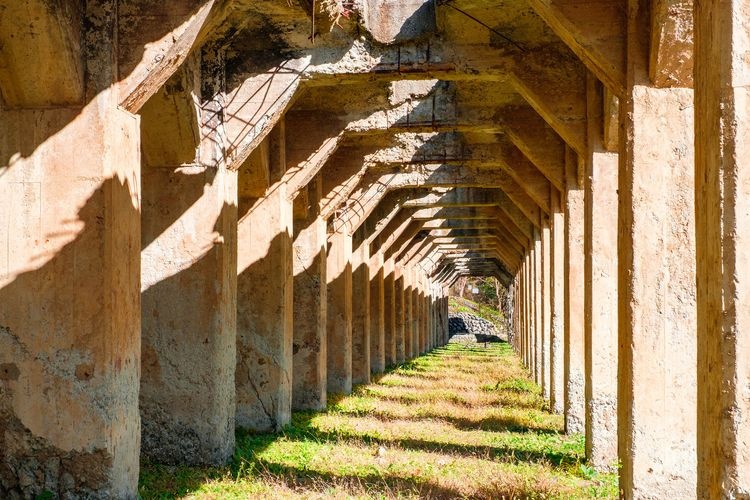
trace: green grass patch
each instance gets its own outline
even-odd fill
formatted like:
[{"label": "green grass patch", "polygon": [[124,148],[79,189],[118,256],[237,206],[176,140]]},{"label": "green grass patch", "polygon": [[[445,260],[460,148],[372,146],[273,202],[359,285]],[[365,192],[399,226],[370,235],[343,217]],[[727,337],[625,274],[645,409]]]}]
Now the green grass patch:
[{"label": "green grass patch", "polygon": [[146,463],[142,465],[139,492],[144,499],[163,498],[444,498],[611,498],[617,497],[616,475],[596,472],[585,463],[583,436],[562,434],[563,418],[548,411],[538,387],[530,380],[510,347],[503,342],[490,345],[448,345],[391,370],[368,385],[356,387],[351,395],[330,395],[326,412],[295,412],[289,425],[278,434],[237,433],[236,452],[231,464],[223,467],[175,467]]}]

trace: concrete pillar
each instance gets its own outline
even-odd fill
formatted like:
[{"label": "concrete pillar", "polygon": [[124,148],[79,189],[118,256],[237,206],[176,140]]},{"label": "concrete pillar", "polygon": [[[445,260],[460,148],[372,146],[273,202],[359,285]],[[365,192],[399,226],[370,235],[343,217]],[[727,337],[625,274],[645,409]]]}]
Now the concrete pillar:
[{"label": "concrete pillar", "polygon": [[649,33],[649,8],[633,3],[629,12],[626,91],[621,103],[621,141],[619,192],[619,357],[618,376],[619,384],[618,425],[621,468],[620,487],[626,497],[655,497],[688,498],[696,495],[696,308],[694,200],[694,124],[693,93],[691,89],[651,87],[648,73]]},{"label": "concrete pillar", "polygon": [[356,299],[352,301],[352,384],[368,384],[370,380],[370,275],[369,270],[370,264],[369,245],[364,243],[353,251],[352,262],[352,297]]},{"label": "concrete pillar", "polygon": [[399,310],[402,317],[403,315],[403,285],[399,291],[395,266],[393,259],[387,259],[384,264],[384,289],[386,344],[386,367],[395,365],[403,362],[404,343],[403,334],[403,326],[399,323],[404,320],[399,318]]},{"label": "concrete pillar", "polygon": [[536,381],[540,386],[544,386],[544,335],[543,312],[543,284],[542,235],[540,230],[535,229],[534,254],[533,264],[534,274],[534,295],[533,300],[534,304],[535,324],[535,377]]},{"label": "concrete pillar", "polygon": [[559,191],[552,186],[551,191],[552,214],[551,233],[551,312],[550,367],[550,406],[555,413],[562,413],[564,409],[565,379],[564,364],[564,348],[565,282],[564,264],[565,260],[565,221]]},{"label": "concrete pillar", "polygon": [[294,281],[293,286],[293,359],[292,408],[296,410],[324,410],[327,402],[327,323],[326,251],[327,240],[325,219],[320,217],[320,203],[322,191],[322,179],[317,175],[294,201],[295,215],[294,225],[293,262]]},{"label": "concrete pillar", "polygon": [[541,247],[541,306],[542,310],[541,319],[542,330],[541,341],[541,374],[542,390],[544,398],[549,402],[551,398],[551,326],[551,234],[550,221],[547,217],[543,217],[541,234],[542,238]]},{"label": "concrete pillar", "polygon": [[750,245],[750,194],[748,137],[750,88],[747,31],[746,27],[750,22],[746,2],[695,2],[695,9],[696,229],[697,263],[698,379],[697,446],[698,468],[697,491],[700,498],[739,498],[750,495],[750,396],[750,338],[747,334],[750,329],[750,266],[747,249]]},{"label": "concrete pillar", "polygon": [[617,351],[618,347],[617,324],[617,209],[618,154],[607,152],[603,144],[603,127],[602,114],[603,108],[602,89],[593,76],[589,74],[588,91],[588,152],[584,179],[585,205],[584,241],[585,253],[585,323],[586,417],[586,450],[589,463],[597,469],[606,470],[615,467],[617,462]]},{"label": "concrete pillar", "polygon": [[[538,383],[536,348],[537,335],[536,310],[536,289],[535,264],[536,260],[535,241],[534,241],[528,255],[527,262],[527,273],[528,285],[527,289],[528,325],[528,350],[527,357],[532,378]],[[537,236],[535,231],[534,236]]]},{"label": "concrete pillar", "polygon": [[143,169],[142,254],[141,258],[142,314],[140,409],[141,419],[141,452],[144,457],[161,463],[184,464],[224,464],[234,454],[235,415],[236,315],[237,271],[237,172],[209,166],[186,169],[163,167],[147,167]]},{"label": "concrete pillar", "polygon": [[[62,497],[134,498],[137,494],[140,442],[138,402],[141,351],[140,272],[140,145],[139,118],[119,109],[116,89],[102,90],[83,107],[0,110],[0,326],[0,467],[0,495],[9,498],[32,498],[46,491]],[[97,40],[107,38],[106,33],[98,33]],[[108,59],[101,66],[110,69]]]},{"label": "concrete pillar", "polygon": [[408,269],[411,276],[412,287],[411,308],[411,317],[412,325],[411,329],[412,339],[412,358],[419,356],[421,352],[420,336],[421,330],[421,313],[422,307],[420,299],[420,286],[416,269],[412,268]]},{"label": "concrete pillar", "polygon": [[424,354],[427,349],[427,312],[426,285],[424,276],[421,270],[419,270],[418,281],[419,279],[419,307],[420,305],[419,314],[419,353]]},{"label": "concrete pillar", "polygon": [[414,358],[413,333],[413,307],[412,300],[413,294],[412,281],[409,270],[405,269],[402,272],[402,276],[404,280],[404,327],[405,349],[405,356],[407,361]]},{"label": "concrete pillar", "polygon": [[344,232],[335,232],[329,236],[329,248],[327,258],[327,359],[328,392],[350,394],[352,389],[352,237]]},{"label": "concrete pillar", "polygon": [[[236,385],[237,408],[236,423],[238,427],[262,431],[278,431],[291,420],[293,348],[293,275],[292,242],[293,208],[284,184],[279,184],[263,198],[256,199],[239,221],[238,236],[239,247],[237,320],[238,324]],[[240,213],[244,212],[243,203],[240,199]]]},{"label": "concrete pillar", "polygon": [[[146,104],[141,111],[147,153],[143,155],[141,286],[142,291],[141,376],[139,399],[141,422],[141,453],[144,458],[162,463],[183,464],[225,464],[234,454],[235,406],[237,255],[237,172],[228,170],[221,144],[224,124],[220,113],[224,83],[223,59],[206,51],[190,61],[190,71],[185,70],[183,80],[206,96],[197,115],[201,139],[194,167],[181,167],[176,160],[173,166],[148,164],[153,149],[173,147],[154,141],[155,129],[161,130],[162,122],[154,118],[159,111],[159,97]],[[164,134],[163,142],[170,142],[172,136]]]},{"label": "concrete pillar", "polygon": [[565,238],[565,262],[564,266],[565,280],[564,292],[565,296],[564,368],[565,380],[565,429],[567,433],[583,433],[585,429],[585,364],[584,331],[584,196],[582,181],[579,177],[578,159],[573,151],[568,149],[566,155]]},{"label": "concrete pillar", "polygon": [[394,326],[394,336],[396,340],[396,364],[400,364],[405,361],[408,353],[405,341],[406,337],[405,333],[406,329],[405,308],[404,277],[400,276],[394,283],[394,307],[395,313],[394,317],[395,321]]},{"label": "concrete pillar", "polygon": [[528,291],[528,266],[527,266],[529,251],[527,250],[523,258],[521,273],[522,273],[522,354],[522,358],[524,365],[527,369],[530,369],[530,364],[528,358],[529,339],[528,332],[529,328]]},{"label": "concrete pillar", "polygon": [[[370,273],[371,277],[370,284],[370,366],[372,373],[382,373],[385,368],[386,350],[385,327],[385,295],[384,264],[382,252],[377,252],[371,259],[370,265],[371,267]],[[389,323],[393,318],[393,304],[390,304],[389,315]],[[392,301],[393,297],[393,291],[391,290],[388,298]],[[393,329],[389,329],[391,333]]]},{"label": "concrete pillar", "polygon": [[432,330],[433,322],[433,313],[431,295],[431,285],[428,280],[425,290],[425,313],[426,323],[425,334],[426,342],[425,351],[428,352],[432,349],[432,338],[433,334]]}]

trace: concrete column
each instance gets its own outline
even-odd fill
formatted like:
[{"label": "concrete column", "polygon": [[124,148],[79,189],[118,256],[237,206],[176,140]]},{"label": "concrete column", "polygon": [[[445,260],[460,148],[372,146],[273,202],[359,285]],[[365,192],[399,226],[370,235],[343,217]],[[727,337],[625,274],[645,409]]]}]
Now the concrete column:
[{"label": "concrete column", "polygon": [[140,440],[138,405],[140,361],[140,145],[139,118],[118,108],[116,90],[102,91],[84,107],[0,110],[0,326],[0,441],[1,496],[31,498],[47,490],[58,496],[88,496],[130,498],[137,494]]},{"label": "concrete column", "polygon": [[530,367],[528,360],[529,336],[528,338],[529,322],[528,299],[528,268],[527,264],[528,260],[528,250],[524,256],[521,272],[522,274],[522,312],[521,316],[522,320],[522,337],[521,341],[522,349],[522,357],[524,365],[527,369]]},{"label": "concrete column", "polygon": [[327,257],[327,358],[328,392],[350,394],[352,389],[352,236],[342,232],[337,232],[329,235],[329,249]]},{"label": "concrete column", "polygon": [[237,174],[220,166],[187,168],[145,167],[143,171],[142,253],[141,258],[142,314],[140,407],[141,421],[141,452],[144,457],[161,463],[182,464],[224,464],[234,454],[235,415],[235,396],[237,271]]},{"label": "concrete column", "polygon": [[565,296],[564,368],[565,380],[565,429],[567,433],[583,433],[585,429],[585,363],[584,330],[584,192],[579,173],[578,160],[574,152],[568,149],[566,153],[565,240],[566,247],[564,268],[565,278],[564,292]]},{"label": "concrete column", "polygon": [[[280,430],[291,418],[293,347],[293,314],[292,203],[283,184],[279,184],[263,198],[255,200],[239,222],[238,237],[239,247],[237,320],[238,324],[236,385],[237,409],[236,423],[238,427],[262,431]],[[242,200],[239,213],[244,213]]]},{"label": "concrete column", "polygon": [[[529,320],[528,329],[529,344],[527,357],[532,378],[538,383],[537,360],[537,336],[536,293],[536,278],[535,274],[536,252],[536,238],[535,239],[529,252],[527,261],[528,269],[527,268],[528,284],[527,296],[528,306],[528,316]],[[536,237],[536,230],[533,235]]]},{"label": "concrete column", "polygon": [[424,354],[427,349],[427,329],[428,325],[427,320],[427,299],[425,278],[421,270],[419,270],[419,281],[420,285],[419,290],[419,302],[420,306],[419,319],[420,322],[419,337],[420,354]]},{"label": "concrete column", "polygon": [[433,316],[431,287],[431,285],[428,280],[425,293],[425,306],[426,328],[425,337],[426,335],[426,344],[425,349],[428,353],[432,348],[433,328]]},{"label": "concrete column", "polygon": [[541,341],[541,376],[543,396],[549,402],[551,398],[551,323],[551,236],[550,221],[547,217],[543,217],[542,223],[541,262],[541,306],[542,310],[541,319],[542,330]]},{"label": "concrete column", "polygon": [[694,125],[693,92],[689,89],[652,87],[648,76],[649,30],[649,8],[632,3],[629,15],[626,92],[621,102],[621,141],[619,192],[619,358],[618,375],[620,396],[618,410],[619,453],[622,466],[619,486],[626,497],[655,497],[686,498],[696,496],[696,308],[694,198]]},{"label": "concrete column", "polygon": [[[294,278],[293,287],[293,359],[292,408],[296,410],[324,410],[327,402],[327,323],[326,251],[327,240],[325,219],[320,217],[320,202],[322,191],[322,180],[320,176],[316,176],[294,202],[296,216],[294,222],[293,263]],[[307,206],[297,209],[301,203]]]},{"label": "concrete column", "polygon": [[[385,304],[385,366],[394,366],[404,361],[403,300],[404,302],[403,280],[401,281],[402,285],[400,292],[397,287],[396,278],[396,271],[392,258],[385,261],[383,270],[385,277],[383,284],[383,300]],[[399,314],[403,316],[399,319]]]},{"label": "concrete column", "polygon": [[404,291],[403,295],[404,299],[404,324],[405,354],[406,362],[414,358],[413,339],[413,321],[412,316],[413,312],[412,303],[412,299],[413,295],[412,290],[412,282],[410,274],[408,270],[404,269],[402,272],[402,278],[404,282]]},{"label": "concrete column", "polygon": [[353,251],[352,262],[352,297],[356,298],[352,301],[352,384],[368,384],[370,380],[370,301],[369,246],[365,242]]},{"label": "concrete column", "polygon": [[551,191],[552,213],[551,236],[551,302],[550,379],[550,403],[552,410],[556,413],[562,413],[564,409],[565,379],[564,364],[564,348],[565,282],[564,264],[565,260],[565,225],[564,214],[561,204],[560,193],[552,186]]},{"label": "concrete column", "polygon": [[543,272],[542,265],[543,261],[542,256],[542,235],[540,230],[535,230],[534,253],[533,267],[534,271],[534,295],[535,333],[535,378],[538,384],[543,387],[544,383],[544,335],[543,312]]},{"label": "concrete column", "polygon": [[603,145],[603,127],[602,114],[603,108],[602,89],[593,76],[589,74],[588,91],[588,152],[584,179],[585,203],[584,243],[585,251],[585,317],[586,423],[586,450],[589,463],[597,469],[606,470],[615,467],[617,462],[617,351],[618,347],[617,324],[617,209],[618,154],[607,152]]},{"label": "concrete column", "polygon": [[[370,273],[371,277],[370,284],[370,365],[372,373],[382,373],[385,368],[386,350],[385,327],[385,297],[384,264],[382,252],[377,252],[371,259],[370,264],[371,268]],[[389,312],[390,315],[389,320],[393,319],[393,310],[392,303]],[[393,296],[392,289],[389,298],[392,302]],[[391,333],[393,329],[389,329]]]},{"label": "concrete column", "polygon": [[702,498],[739,498],[750,495],[750,384],[750,338],[747,334],[750,329],[750,265],[747,249],[750,245],[750,198],[748,126],[750,122],[750,64],[747,59],[748,44],[746,27],[750,22],[746,2],[695,2],[696,235],[697,239],[698,403],[697,421],[698,495]]},{"label": "concrete column", "polygon": [[[227,169],[222,143],[224,126],[222,115],[224,79],[223,58],[206,51],[192,57],[182,79],[198,95],[204,95],[197,115],[201,138],[194,167],[181,167],[176,160],[169,166],[168,156],[159,165],[152,165],[154,150],[173,147],[170,135],[155,116],[160,110],[158,96],[141,110],[145,148],[143,164],[141,283],[142,297],[140,412],[141,418],[141,454],[145,458],[162,463],[183,464],[225,464],[234,454],[235,406],[237,255],[237,172]],[[156,129],[161,133],[160,139],[154,139]]]},{"label": "concrete column", "polygon": [[395,312],[394,319],[394,336],[396,340],[396,359],[394,364],[402,364],[406,359],[407,350],[405,342],[405,332],[406,328],[405,313],[405,304],[404,279],[401,275],[394,283],[394,308]]},{"label": "concrete column", "polygon": [[421,330],[421,313],[422,307],[420,299],[420,286],[416,269],[412,268],[408,271],[411,275],[412,281],[411,314],[412,326],[411,332],[412,336],[412,358],[419,356],[421,352],[420,336]]}]

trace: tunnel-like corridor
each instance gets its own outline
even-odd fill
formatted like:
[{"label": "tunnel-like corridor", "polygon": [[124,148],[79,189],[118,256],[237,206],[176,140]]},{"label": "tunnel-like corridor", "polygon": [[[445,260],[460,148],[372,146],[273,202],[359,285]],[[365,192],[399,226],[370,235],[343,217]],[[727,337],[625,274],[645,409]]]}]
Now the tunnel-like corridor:
[{"label": "tunnel-like corridor", "polygon": [[279,432],[292,422],[292,411],[317,412],[329,407],[328,394],[344,394],[421,355],[439,353],[448,340],[448,288],[463,276],[494,276],[508,292],[503,308],[512,346],[566,433],[585,435],[585,467],[604,473],[616,469],[623,498],[750,498],[750,286],[745,237],[750,231],[749,123],[748,93],[750,8],[745,1],[637,0],[28,0],[0,0],[0,497],[135,498],[141,462],[179,466],[226,466],[235,455],[237,434]]}]

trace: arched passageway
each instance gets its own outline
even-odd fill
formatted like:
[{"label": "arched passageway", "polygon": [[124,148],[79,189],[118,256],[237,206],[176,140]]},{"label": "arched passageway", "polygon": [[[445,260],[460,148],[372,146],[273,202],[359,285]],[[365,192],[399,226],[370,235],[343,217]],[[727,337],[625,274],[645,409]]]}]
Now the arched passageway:
[{"label": "arched passageway", "polygon": [[588,464],[602,470],[617,461],[623,497],[739,497],[750,494],[750,354],[744,242],[748,220],[745,139],[748,10],[742,2],[512,0],[386,1],[112,0],[0,2],[0,496],[30,497],[39,494],[128,498],[136,495],[140,458],[180,464],[225,464],[234,454],[236,428],[275,432],[290,422],[292,409],[321,410],[329,392],[349,392],[383,370],[441,346],[447,341],[447,287],[461,276],[493,275],[511,290],[513,345],[569,433],[584,432]]}]

